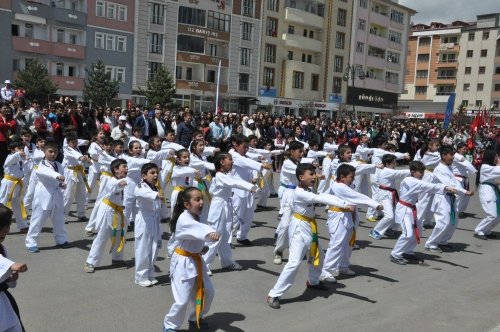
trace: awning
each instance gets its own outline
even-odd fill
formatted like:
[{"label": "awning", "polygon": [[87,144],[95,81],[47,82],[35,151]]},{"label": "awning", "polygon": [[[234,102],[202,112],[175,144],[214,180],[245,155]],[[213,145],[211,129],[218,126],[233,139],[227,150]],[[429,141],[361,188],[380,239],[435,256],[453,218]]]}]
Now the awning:
[{"label": "awning", "polygon": [[44,18],[31,15],[16,13],[14,17],[15,20],[17,20],[25,22],[37,24],[41,24],[46,25],[46,19]]}]

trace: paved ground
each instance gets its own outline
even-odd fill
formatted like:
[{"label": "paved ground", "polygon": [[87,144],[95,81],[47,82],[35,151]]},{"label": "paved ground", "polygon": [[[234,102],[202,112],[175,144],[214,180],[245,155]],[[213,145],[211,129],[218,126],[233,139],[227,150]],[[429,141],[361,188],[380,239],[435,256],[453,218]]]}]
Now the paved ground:
[{"label": "paved ground", "polygon": [[[327,292],[306,291],[305,286],[307,266],[304,262],[295,284],[282,300],[282,307],[279,311],[269,308],[265,301],[268,292],[275,282],[282,268],[272,263],[272,247],[277,211],[256,213],[255,220],[258,226],[252,229],[250,236],[255,245],[250,248],[236,247],[234,257],[247,269],[240,272],[221,272],[216,261],[212,280],[216,289],[216,295],[208,321],[215,331],[403,331],[488,331],[500,325],[498,276],[500,272],[500,241],[492,240],[483,241],[472,237],[472,230],[483,214],[476,195],[472,199],[468,211],[473,215],[461,221],[453,241],[458,251],[439,255],[424,252],[422,244],[418,249],[425,260],[424,264],[401,266],[391,263],[388,258],[395,239],[376,241],[366,236],[373,223],[363,222],[357,236],[362,249],[352,255],[353,268],[359,275],[355,277],[342,279]],[[157,262],[159,285],[152,288],[142,288],[134,284],[133,267],[133,235],[127,233],[126,257],[131,264],[131,268],[115,268],[110,266],[111,258],[107,256],[95,274],[85,274],[82,268],[93,240],[83,236],[83,223],[70,223],[67,227],[74,247],[66,250],[55,249],[50,228],[45,228],[40,241],[41,253],[29,255],[24,246],[24,237],[16,232],[8,236],[5,243],[14,260],[28,263],[29,271],[21,276],[18,286],[13,292],[19,304],[27,331],[161,331],[163,316],[173,302],[168,275],[169,259],[162,258]],[[320,226],[321,244],[325,249],[328,236],[323,222]],[[278,199],[270,199],[270,204],[277,207]],[[316,209],[321,214],[320,221],[324,221],[325,212]]]}]

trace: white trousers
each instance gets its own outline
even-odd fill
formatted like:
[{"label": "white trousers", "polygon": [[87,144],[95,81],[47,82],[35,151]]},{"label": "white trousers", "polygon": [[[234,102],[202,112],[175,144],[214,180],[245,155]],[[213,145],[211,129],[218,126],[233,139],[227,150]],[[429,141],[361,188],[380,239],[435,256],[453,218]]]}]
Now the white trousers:
[{"label": "white trousers", "polygon": [[48,218],[51,218],[53,226],[53,232],[55,240],[57,245],[62,244],[68,241],[68,238],[64,223],[64,213],[63,209],[42,210],[40,205],[36,200],[33,207],[33,212],[31,218],[29,229],[25,241],[26,247],[34,247],[39,245],[37,243],[39,235],[44,225]]},{"label": "white trousers", "polygon": [[[378,201],[378,194],[379,190],[377,180],[377,174],[379,170],[377,168],[375,174],[370,174],[370,187],[371,189],[372,199]],[[368,206],[366,216],[367,218],[372,217],[376,217],[380,215],[381,213],[380,211],[374,208]]]},{"label": "white trousers", "polygon": [[36,174],[33,172],[28,183],[24,198],[23,199],[25,207],[27,211],[32,208],[32,203],[33,201],[35,188],[38,182],[38,178]]},{"label": "white trousers", "polygon": [[[294,227],[294,233],[290,235],[289,258],[280,275],[276,283],[267,296],[274,297],[280,297],[286,293],[293,284],[299,269],[301,263],[305,254],[309,257],[310,243],[306,244],[299,227]],[[324,256],[322,248],[318,245],[320,254],[320,259],[319,266],[315,267],[312,263],[308,263],[309,272],[308,279],[310,284],[318,284],[323,264]],[[298,220],[294,220],[295,223],[303,221]]]},{"label": "white trousers", "polygon": [[240,197],[236,195],[233,195],[233,227],[238,227],[237,238],[239,240],[243,240],[248,239],[248,233],[249,233],[254,216],[254,208],[253,203],[249,208],[248,203],[248,197]]},{"label": "white trousers", "polygon": [[[182,325],[188,306],[191,306],[188,318],[191,321],[196,321],[195,310],[196,286],[196,277],[182,281],[180,278],[175,278],[175,275],[171,275],[171,288],[173,293],[174,301],[176,301],[172,305],[169,312],[165,315],[164,322],[164,329],[179,329]],[[205,271],[203,274],[204,300],[204,305],[201,314],[202,318],[209,310],[214,296],[214,289],[210,279]]]},{"label": "white trousers", "polygon": [[454,226],[451,222],[450,214],[451,210],[451,207],[448,201],[450,198],[442,197],[438,197],[444,195],[435,195],[435,200],[439,199],[441,203],[434,202],[432,212],[434,213],[436,224],[431,234],[427,240],[425,246],[427,248],[436,247],[439,245],[443,245],[448,243],[458,225],[459,218],[456,203],[456,199],[454,204],[455,214],[455,221]]},{"label": "white trousers", "polygon": [[481,205],[486,214],[485,218],[475,227],[474,233],[482,235],[486,235],[490,234],[494,227],[498,225],[500,221],[500,216],[497,216],[497,208],[495,199],[489,200],[480,196]]},{"label": "white trousers", "polygon": [[350,257],[353,249],[348,245],[351,238],[354,227],[351,221],[336,218],[336,219],[327,221],[327,224],[330,235],[330,239],[327,251],[326,252],[325,259],[322,271],[323,276],[329,276],[334,271],[349,268],[350,264]]},{"label": "white trousers", "polygon": [[220,219],[214,222],[208,222],[208,225],[221,235],[220,239],[215,242],[209,242],[205,244],[210,248],[203,256],[203,258],[206,263],[208,269],[210,269],[210,265],[215,258],[216,254],[218,254],[221,263],[221,267],[225,267],[229,266],[234,263],[232,256],[232,253],[230,245],[230,230],[232,226],[232,207],[230,206],[226,208],[222,208],[222,210],[227,212],[220,216]]},{"label": "white trousers", "polygon": [[[391,253],[392,256],[396,258],[402,258],[404,254],[413,254],[415,249],[417,246],[417,241],[415,235],[415,231],[413,223],[413,218],[406,215],[403,219],[401,224],[402,232],[395,245]],[[417,222],[420,230],[422,229],[421,224]],[[411,209],[409,213],[411,216]]]},{"label": "white trousers", "polygon": [[274,251],[275,254],[281,254],[288,246],[288,241],[289,237],[288,233],[288,229],[292,214],[293,199],[294,193],[294,189],[286,189],[283,193],[282,199],[283,203],[283,213],[280,220],[276,230],[277,237],[276,241],[276,245]]},{"label": "white trousers", "polygon": [[[99,264],[103,256],[105,250],[108,250],[108,246],[110,245],[112,237],[112,226],[111,228],[113,212],[107,212],[107,217],[111,218],[108,223],[108,219],[99,227],[97,235],[92,244],[89,255],[87,259],[87,263],[95,266]],[[124,255],[125,245],[119,253],[115,252],[120,243],[121,226],[119,221],[114,245],[111,249],[112,259],[113,260],[119,261],[124,259]]]},{"label": "white trousers", "polygon": [[91,191],[88,196],[90,197],[99,181],[101,172],[99,171],[95,165],[91,165],[89,168],[88,173],[88,183],[91,190]]},{"label": "white trousers", "polygon": [[135,253],[135,281],[137,282],[154,279],[154,265],[161,249],[161,235],[149,234],[146,229],[142,234],[135,236],[135,241],[134,245]]},{"label": "white trousers", "polygon": [[394,207],[392,202],[392,198],[390,199],[385,199],[381,201],[381,205],[382,203],[384,210],[383,208],[384,213],[383,217],[377,224],[374,228],[379,234],[384,235],[386,231],[394,226],[395,226],[394,217]]},{"label": "white trousers", "polygon": [[[420,195],[416,204],[417,210],[417,219],[424,225],[431,225],[433,221],[431,209],[432,203],[434,198],[434,194],[429,194],[425,193]],[[437,216],[434,218],[437,219]]]},{"label": "white trousers", "polygon": [[136,197],[134,193],[135,188],[137,185],[135,182],[131,181],[127,178],[128,183],[124,190],[124,207],[125,205],[124,213],[125,217],[126,225],[129,225],[133,220],[134,222],[138,209],[136,203]]},{"label": "white trousers", "polygon": [[74,181],[69,178],[66,184],[66,188],[63,193],[64,205],[64,213],[66,217],[68,216],[73,202],[75,199],[76,194],[76,210],[78,218],[85,216],[85,207],[87,199],[87,193],[85,185],[83,181]]}]

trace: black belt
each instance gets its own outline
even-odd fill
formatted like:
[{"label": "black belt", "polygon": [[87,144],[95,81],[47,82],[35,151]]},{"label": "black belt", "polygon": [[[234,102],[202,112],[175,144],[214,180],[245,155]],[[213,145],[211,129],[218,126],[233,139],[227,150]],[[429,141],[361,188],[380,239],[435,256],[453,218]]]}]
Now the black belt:
[{"label": "black belt", "polygon": [[14,298],[8,290],[9,286],[8,286],[7,282],[4,282],[0,284],[0,292],[4,292],[7,297],[12,307],[18,318],[23,332],[25,332],[25,330],[20,317],[19,309],[17,303]]}]

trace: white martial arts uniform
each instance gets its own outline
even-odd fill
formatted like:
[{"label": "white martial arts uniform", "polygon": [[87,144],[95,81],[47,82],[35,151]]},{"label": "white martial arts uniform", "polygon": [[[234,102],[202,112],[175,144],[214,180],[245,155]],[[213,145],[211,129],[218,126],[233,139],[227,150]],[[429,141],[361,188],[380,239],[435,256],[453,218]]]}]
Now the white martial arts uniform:
[{"label": "white martial arts uniform", "polygon": [[20,321],[7,295],[7,290],[3,291],[2,288],[15,288],[17,283],[16,281],[12,281],[8,282],[7,279],[11,277],[12,273],[10,267],[15,263],[7,258],[7,251],[0,242],[1,249],[0,247],[0,331],[5,332],[22,332],[22,327]]},{"label": "white martial arts uniform", "polygon": [[[121,241],[125,237],[126,227],[126,218],[122,218],[120,211],[123,211],[124,195],[124,189],[118,185],[122,181],[128,181],[125,179],[117,179],[111,176],[106,182],[105,186],[102,188],[103,198],[93,209],[97,209],[95,227],[98,233],[92,244],[86,263],[94,266],[98,265],[101,260],[107,245],[111,239],[112,243],[110,251],[113,261],[123,261],[125,244],[119,253],[118,251]],[[115,213],[117,217],[116,231],[113,227]],[[110,206],[111,204],[117,207]],[[127,183],[127,186],[131,184]]]},{"label": "white martial arts uniform", "polygon": [[158,197],[158,192],[156,186],[151,186],[143,181],[138,184],[135,189],[135,196],[137,201],[138,211],[135,221],[135,230],[134,228],[135,241],[134,245],[135,249],[135,282],[138,283],[148,280],[153,282],[154,276],[154,265],[161,248],[161,244],[162,228],[160,223],[161,217],[161,207],[163,204],[162,200]]},{"label": "white martial arts uniform", "polygon": [[85,205],[88,198],[87,196],[88,192],[86,188],[87,179],[84,170],[83,162],[79,159],[84,156],[78,149],[74,149],[68,146],[64,148],[64,157],[63,164],[65,167],[65,178],[66,187],[63,194],[64,202],[64,213],[67,219],[72,203],[76,198],[76,207],[77,217],[80,218],[85,216]]},{"label": "white martial arts uniform", "polygon": [[[322,268],[324,255],[322,249],[318,242],[319,258],[319,264],[315,266],[310,251],[313,240],[313,235],[311,222],[302,219],[315,219],[315,210],[314,203],[318,203],[346,208],[348,203],[334,196],[327,194],[315,194],[299,187],[294,190],[293,201],[293,213],[289,225],[289,258],[287,263],[284,267],[276,283],[269,293],[268,297],[280,297],[284,295],[293,284],[303,258],[306,253],[308,257],[309,271],[308,282],[312,285],[318,284]],[[316,233],[315,239],[318,238]]]},{"label": "white martial arts uniform", "polygon": [[25,191],[25,195],[23,201],[27,212],[32,206],[34,191],[37,184],[38,180],[34,171],[38,166],[38,165],[44,157],[44,152],[40,149],[36,148],[33,152],[31,158],[31,162],[32,170],[30,174],[28,183]]},{"label": "white martial arts uniform", "polygon": [[330,167],[332,160],[331,154],[332,156],[338,149],[339,145],[335,144],[331,144],[327,142],[325,142],[323,147],[323,151],[328,152],[328,155],[323,159],[322,164],[322,174],[324,175],[324,179],[321,179],[318,185],[318,190],[317,188],[318,193],[322,193],[326,192],[326,189],[328,189],[330,183],[330,179],[333,174],[330,174]]},{"label": "white martial arts uniform", "polygon": [[[425,192],[420,195],[416,204],[418,214],[417,219],[424,225],[432,225],[433,219],[432,215],[431,210],[432,203],[434,198],[433,194]],[[426,168],[426,170],[423,176],[422,180],[426,182],[432,183],[434,182],[433,173],[434,168],[439,164],[441,160],[439,152],[426,152],[423,157],[421,157],[419,161],[423,163]],[[420,154],[417,154],[418,155],[420,158]]]},{"label": "white martial arts uniform", "polygon": [[24,152],[26,156],[23,165],[24,176],[23,179],[23,194],[25,194],[27,190],[32,172],[35,164],[33,159],[35,155],[36,150],[36,146],[35,144],[31,142],[24,146]]},{"label": "white martial arts uniform", "polygon": [[232,229],[233,217],[232,194],[232,190],[236,188],[249,191],[253,189],[257,189],[257,187],[251,183],[237,179],[228,174],[218,172],[212,182],[210,187],[210,191],[212,198],[207,220],[207,224],[220,234],[220,240],[206,244],[209,248],[208,252],[203,256],[208,269],[210,269],[210,265],[214,259],[216,254],[218,254],[222,268],[232,265],[234,262],[232,258],[231,248],[229,244],[229,237]]},{"label": "white martial arts uniform", "polygon": [[151,161],[148,159],[126,155],[122,156],[127,162],[128,171],[126,180],[128,184],[124,190],[124,200],[125,212],[124,210],[127,225],[134,221],[137,213],[137,209],[136,200],[134,192],[136,186],[142,180],[141,175],[141,169],[143,165]]},{"label": "white martial arts uniform", "polygon": [[[356,160],[360,163],[365,163],[365,164],[370,162],[370,158],[373,153],[375,149],[369,147],[365,144],[359,144],[356,149],[357,158]],[[357,191],[365,195],[369,195],[368,188],[369,190],[369,178],[368,174],[364,174],[360,175],[356,174],[356,177],[354,182]]]},{"label": "white martial arts uniform", "polygon": [[486,216],[476,227],[474,231],[475,234],[484,235],[489,235],[495,226],[497,226],[500,221],[500,192],[498,188],[498,182],[500,179],[500,166],[491,166],[487,164],[481,164],[480,175],[479,198],[482,207],[485,212]]},{"label": "white martial arts uniform", "polygon": [[[476,174],[477,172],[476,168],[462,155],[455,152],[454,161],[452,165],[452,170],[455,177],[461,184],[463,189],[469,190],[469,174]],[[464,212],[467,207],[469,200],[470,196],[459,196],[457,199],[458,211],[459,213]]]},{"label": "white martial arts uniform", "polygon": [[[175,302],[165,316],[164,321],[164,329],[179,329],[183,323],[186,312],[189,306],[193,307],[189,314],[188,318],[191,322],[196,320],[194,307],[196,292],[196,280],[200,273],[194,258],[182,255],[176,252],[172,256],[170,264],[170,269],[171,287]],[[208,235],[215,231],[209,226],[198,222],[188,211],[184,211],[178,218],[175,231],[175,241],[176,247],[190,254],[200,254],[203,283],[204,295],[204,304],[201,313],[202,318],[209,311],[214,295],[214,289],[210,279],[207,273],[207,268],[200,253],[209,239]]]},{"label": "white martial arts uniform", "polygon": [[99,162],[99,158],[100,154],[104,151],[102,146],[96,142],[92,142],[88,149],[88,153],[92,159],[92,163],[89,167],[88,174],[88,178],[89,186],[91,190],[90,196],[91,196],[98,181],[100,177],[101,170],[101,166]]},{"label": "white martial arts uniform", "polygon": [[[6,159],[3,165],[5,177],[1,180],[0,193],[0,203],[1,203],[12,209],[16,222],[17,226],[19,230],[28,228],[27,220],[22,216],[22,208],[24,205],[22,198],[23,192],[23,178],[24,174],[23,165],[25,161],[25,158],[21,156],[19,152],[14,152],[16,153],[9,154]],[[10,176],[10,180],[6,178]]]},{"label": "white martial arts uniform", "polygon": [[131,143],[136,141],[140,143],[141,147],[141,153],[140,157],[145,158],[146,154],[146,150],[150,149],[149,148],[149,144],[145,141],[141,139],[134,136],[131,136],[128,142],[128,146],[130,146],[130,142]]},{"label": "white martial arts uniform", "polygon": [[412,177],[407,177],[400,183],[399,200],[395,210],[395,222],[401,225],[402,233],[398,239],[391,253],[392,257],[399,259],[403,258],[403,254],[407,254],[412,255],[417,245],[417,234],[422,234],[422,223],[419,219],[415,220],[414,215],[418,215],[418,210],[415,204],[422,193],[437,194],[443,194],[446,186],[442,184],[437,184],[431,183]]},{"label": "white martial arts uniform", "polygon": [[165,198],[161,207],[161,220],[170,216],[170,214],[168,211],[168,206],[166,203],[166,188],[167,184],[165,182],[165,177],[162,177],[163,172],[163,168],[167,159],[173,157],[173,151],[169,149],[161,149],[157,151],[151,149],[146,153],[146,158],[150,160],[158,167],[158,177],[157,188],[162,194]]},{"label": "white martial arts uniform", "polygon": [[62,183],[56,178],[63,174],[63,167],[58,161],[53,162],[43,159],[36,170],[35,173],[38,178],[38,182],[34,192],[33,209],[30,225],[25,242],[27,248],[38,246],[37,241],[40,233],[45,222],[50,218],[53,224],[53,232],[55,239],[57,245],[63,244],[68,241],[67,234],[64,223],[64,207],[63,194],[61,188]]},{"label": "white martial arts uniform", "polygon": [[201,190],[203,195],[204,203],[201,215],[200,216],[200,220],[205,223],[209,212],[210,202],[209,184],[207,182],[206,177],[211,178],[209,171],[215,171],[215,167],[213,163],[206,161],[206,157],[201,156],[201,157],[191,152],[189,166],[199,171],[200,172],[200,176],[194,179],[193,185]]},{"label": "white martial arts uniform", "polygon": [[374,229],[377,233],[383,236],[388,229],[394,225],[394,210],[398,200],[398,193],[395,187],[396,179],[410,176],[410,170],[397,170],[386,167],[377,171],[377,181],[379,185],[378,196],[378,201],[383,207],[384,216],[377,224]]},{"label": "white martial arts uniform", "polygon": [[[431,208],[431,212],[433,212],[436,220],[436,225],[426,242],[425,247],[428,248],[436,248],[440,245],[446,245],[451,238],[458,224],[458,209],[456,195],[452,194],[436,194],[434,197]],[[451,167],[444,164],[445,163],[440,163],[434,170],[433,175],[434,181],[455,188],[458,195],[464,195],[468,190],[463,189],[461,184],[454,176]]]},{"label": "white martial arts uniform", "polygon": [[[327,224],[330,235],[330,239],[322,271],[322,277],[330,277],[332,272],[348,269],[350,265],[349,261],[352,251],[352,247],[354,244],[356,228],[359,223],[358,213],[353,213],[349,211],[332,211],[333,208],[344,208],[340,205],[332,204],[329,209],[328,214]],[[329,194],[334,195],[340,200],[348,203],[347,204],[356,206],[361,205],[366,205],[376,209],[380,204],[376,201],[363,194],[358,192],[346,184],[338,182],[334,182],[329,189]]]},{"label": "white martial arts uniform", "polygon": [[179,192],[184,190],[189,187],[192,187],[196,169],[189,166],[185,166],[175,165],[173,168],[171,181],[174,188],[171,195],[171,208],[172,212],[173,212],[177,199]]}]

